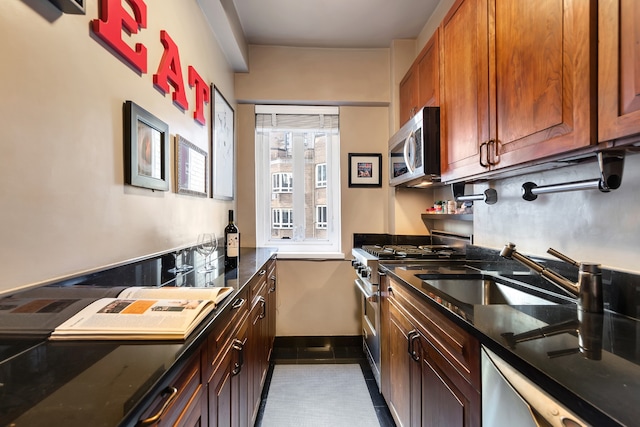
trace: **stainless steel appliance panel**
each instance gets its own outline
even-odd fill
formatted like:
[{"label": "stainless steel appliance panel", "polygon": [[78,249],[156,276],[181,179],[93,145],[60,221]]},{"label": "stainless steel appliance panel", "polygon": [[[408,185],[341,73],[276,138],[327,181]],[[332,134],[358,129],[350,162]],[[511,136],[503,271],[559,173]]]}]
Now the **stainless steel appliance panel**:
[{"label": "stainless steel appliance panel", "polygon": [[524,427],[586,427],[587,424],[541,389],[500,358],[494,353],[483,347],[481,351],[482,403],[482,426],[487,427],[513,426]]}]

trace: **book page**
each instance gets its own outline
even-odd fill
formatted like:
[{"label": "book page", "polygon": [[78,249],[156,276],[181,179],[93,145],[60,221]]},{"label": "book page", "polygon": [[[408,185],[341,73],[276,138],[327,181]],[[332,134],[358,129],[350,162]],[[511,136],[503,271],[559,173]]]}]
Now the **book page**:
[{"label": "book page", "polygon": [[175,333],[182,335],[191,330],[197,324],[193,321],[204,313],[211,311],[213,305],[211,301],[205,300],[161,299],[124,299],[104,298],[93,303],[55,329],[52,337],[59,334],[73,334],[90,335],[96,333],[102,334],[123,335],[141,333]]},{"label": "book page", "polygon": [[234,290],[230,287],[210,287],[206,288],[188,287],[131,287],[122,291],[118,296],[120,298],[141,299],[140,298],[167,299],[177,298],[188,299],[204,299],[214,301],[216,304]]}]

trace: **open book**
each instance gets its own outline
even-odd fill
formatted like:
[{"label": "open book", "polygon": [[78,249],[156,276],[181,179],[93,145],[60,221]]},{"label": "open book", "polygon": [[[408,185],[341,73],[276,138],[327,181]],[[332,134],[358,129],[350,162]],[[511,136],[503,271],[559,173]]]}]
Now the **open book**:
[{"label": "open book", "polygon": [[192,288],[185,287],[132,287],[124,289],[116,298],[101,298],[86,307],[54,329],[50,340],[178,340],[185,339],[216,306],[221,301],[233,291],[233,287]]}]

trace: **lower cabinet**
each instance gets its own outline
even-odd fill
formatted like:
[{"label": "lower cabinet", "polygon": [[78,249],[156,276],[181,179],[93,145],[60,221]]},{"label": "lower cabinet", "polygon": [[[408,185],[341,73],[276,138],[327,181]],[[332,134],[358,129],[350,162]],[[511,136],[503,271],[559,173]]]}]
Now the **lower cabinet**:
[{"label": "lower cabinet", "polygon": [[185,366],[155,399],[140,419],[136,426],[170,426],[199,427],[210,426],[247,427],[253,425],[260,405],[261,393],[268,370],[275,333],[276,261],[271,259],[243,289],[227,309],[219,315],[204,345],[198,349]]},{"label": "lower cabinet", "polygon": [[248,337],[248,318],[244,317],[235,336],[224,350],[221,356],[216,359],[220,361],[216,364],[208,383],[208,426],[248,426],[249,407],[248,403],[249,395],[249,384],[250,372],[245,365],[246,348]]},{"label": "lower cabinet", "polygon": [[459,426],[472,427],[481,425],[480,400],[480,349],[478,341],[428,305],[403,285],[383,276],[381,280],[382,302],[382,392],[397,426]]},{"label": "lower cabinet", "polygon": [[205,426],[207,418],[207,407],[205,389],[201,382],[201,355],[199,351],[191,358],[185,367],[170,384],[159,394],[140,420],[137,425],[141,426],[183,426],[188,427]]}]

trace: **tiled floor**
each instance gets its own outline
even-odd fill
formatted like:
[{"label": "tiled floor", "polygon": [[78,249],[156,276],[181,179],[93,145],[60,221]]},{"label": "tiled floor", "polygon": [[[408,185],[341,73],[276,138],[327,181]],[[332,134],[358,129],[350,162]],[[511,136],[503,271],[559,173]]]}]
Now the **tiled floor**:
[{"label": "tiled floor", "polygon": [[274,364],[309,364],[320,363],[324,364],[331,363],[358,363],[361,367],[381,427],[396,427],[384,399],[380,393],[372,372],[367,362],[362,349],[361,337],[277,337],[275,342],[272,360],[264,388],[259,412],[256,420],[255,427],[260,427]]}]

